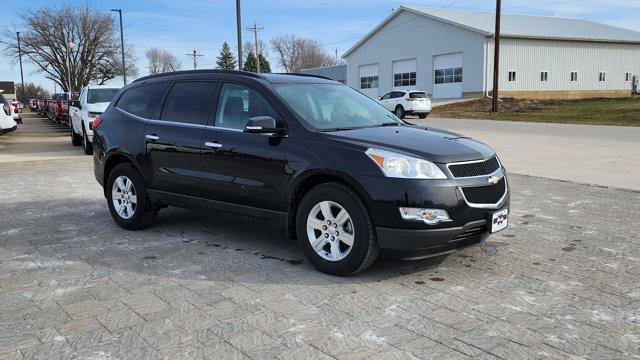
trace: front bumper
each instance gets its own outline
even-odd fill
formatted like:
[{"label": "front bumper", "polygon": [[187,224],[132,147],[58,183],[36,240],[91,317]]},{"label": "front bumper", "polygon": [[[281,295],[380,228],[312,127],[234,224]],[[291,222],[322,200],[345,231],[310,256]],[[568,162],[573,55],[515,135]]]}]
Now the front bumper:
[{"label": "front bumper", "polygon": [[14,131],[17,130],[17,125],[14,125],[13,127],[5,129],[0,129],[0,132],[3,134],[9,133]]},{"label": "front bumper", "polygon": [[[439,180],[394,179],[381,177],[362,176],[357,179],[369,193],[368,205],[375,228],[378,244],[385,255],[397,258],[412,259],[438,255],[483,242],[490,234],[490,220],[493,213],[509,206],[510,201],[509,186],[505,185],[505,195],[495,204],[470,204],[465,198],[462,188],[486,185],[489,176],[485,177]],[[418,221],[408,221],[401,218],[399,207],[442,209],[447,211],[452,221],[432,226]],[[496,174],[507,181],[505,172],[501,168]]]}]

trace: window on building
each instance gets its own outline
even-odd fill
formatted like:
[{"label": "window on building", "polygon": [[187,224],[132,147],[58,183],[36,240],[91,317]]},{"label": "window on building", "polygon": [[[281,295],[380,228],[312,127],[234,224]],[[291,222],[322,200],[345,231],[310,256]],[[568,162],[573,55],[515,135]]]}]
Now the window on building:
[{"label": "window on building", "polygon": [[630,82],[632,79],[632,74],[630,72],[626,72],[625,75],[625,82]]},{"label": "window on building", "polygon": [[398,87],[401,86],[415,86],[416,84],[416,72],[410,72],[406,73],[394,74],[394,86]]},{"label": "window on building", "polygon": [[540,81],[543,82],[547,82],[548,80],[548,72],[546,71],[542,71],[540,74]]},{"label": "window on building", "polygon": [[606,76],[605,72],[599,72],[598,82],[602,82],[606,81]]},{"label": "window on building", "polygon": [[516,80],[516,71],[509,71],[508,74],[508,81],[511,82],[515,82]]},{"label": "window on building", "polygon": [[578,72],[574,71],[572,71],[570,75],[570,81],[573,82],[577,82],[578,80]]},{"label": "window on building", "polygon": [[378,88],[378,76],[366,76],[360,78],[360,88],[363,89]]},{"label": "window on building", "polygon": [[461,66],[460,68],[439,69],[434,71],[434,80],[435,84],[452,83],[458,83],[462,82],[463,74]]}]

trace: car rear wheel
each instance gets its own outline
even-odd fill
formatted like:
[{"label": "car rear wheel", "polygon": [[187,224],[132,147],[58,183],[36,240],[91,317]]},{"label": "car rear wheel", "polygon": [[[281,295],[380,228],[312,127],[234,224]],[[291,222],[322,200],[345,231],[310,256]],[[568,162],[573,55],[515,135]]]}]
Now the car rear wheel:
[{"label": "car rear wheel", "polygon": [[395,109],[394,113],[398,118],[402,119],[405,117],[405,113],[404,108],[400,105],[398,105]]},{"label": "car rear wheel", "polygon": [[74,128],[72,124],[70,124],[71,141],[73,146],[80,146],[82,143],[82,136],[76,133]]},{"label": "car rear wheel", "polygon": [[428,113],[426,114],[420,114],[417,116],[421,119],[423,119],[427,118],[428,114]]},{"label": "car rear wheel", "polygon": [[318,186],[309,191],[303,199],[296,215],[296,231],[299,242],[307,258],[315,268],[325,273],[341,276],[351,275],[364,270],[371,266],[378,257],[379,251],[372,222],[364,204],[357,194],[348,187],[340,183],[326,183]]},{"label": "car rear wheel", "polygon": [[84,149],[84,153],[87,155],[92,155],[93,153],[93,149],[92,144],[89,140],[85,130],[84,123],[82,127],[83,132],[82,137],[82,144]]},{"label": "car rear wheel", "polygon": [[146,192],[146,188],[140,175],[136,169],[130,164],[125,163],[117,165],[110,174],[105,188],[108,206],[112,216],[118,225],[126,229],[133,230],[141,229],[149,226],[156,218],[158,211],[158,207],[152,203]]}]

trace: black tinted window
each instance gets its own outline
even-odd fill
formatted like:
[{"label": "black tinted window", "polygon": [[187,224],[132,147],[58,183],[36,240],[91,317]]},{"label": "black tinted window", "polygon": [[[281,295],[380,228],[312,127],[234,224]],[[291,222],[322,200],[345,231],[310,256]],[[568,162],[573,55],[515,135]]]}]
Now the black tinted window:
[{"label": "black tinted window", "polygon": [[266,99],[256,91],[248,87],[234,84],[224,84],[219,99],[216,118],[215,125],[220,127],[236,129],[243,129],[249,118],[260,116],[270,116],[276,119],[276,113]]},{"label": "black tinted window", "polygon": [[118,108],[132,114],[145,118],[149,118],[152,116],[156,106],[165,89],[166,85],[165,83],[158,83],[154,84],[141,86],[127,90],[119,99],[117,105]]},{"label": "black tinted window", "polygon": [[410,98],[427,98],[427,97],[426,93],[422,92],[411,92],[409,95]]},{"label": "black tinted window", "polygon": [[163,120],[197,124],[205,124],[208,118],[212,103],[214,99],[215,83],[211,82],[182,82],[174,84],[170,91],[164,104],[160,119]]}]

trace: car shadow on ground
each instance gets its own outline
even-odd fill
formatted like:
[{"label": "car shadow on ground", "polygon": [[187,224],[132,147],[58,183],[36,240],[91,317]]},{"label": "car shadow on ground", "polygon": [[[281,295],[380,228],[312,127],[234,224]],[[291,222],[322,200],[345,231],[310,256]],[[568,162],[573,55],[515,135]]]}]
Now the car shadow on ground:
[{"label": "car shadow on ground", "polygon": [[[447,259],[446,255],[422,260],[402,261],[381,258],[369,269],[357,275],[343,279],[317,272],[305,258],[296,241],[288,238],[284,230],[275,225],[256,218],[225,213],[188,210],[171,207],[163,209],[152,227],[138,231],[130,231],[119,228],[112,219],[103,200],[66,199],[41,202],[21,202],[18,210],[15,203],[10,203],[5,209],[15,218],[0,225],[0,237],[7,237],[7,246],[21,248],[34,246],[39,248],[37,255],[40,262],[50,255],[53,262],[81,260],[91,267],[102,268],[101,273],[126,271],[146,276],[184,280],[199,280],[232,278],[253,283],[283,283],[297,285],[336,283],[347,281],[362,283],[378,282],[410,274],[436,269]],[[23,260],[29,260],[31,252],[24,250]],[[458,262],[454,261],[451,266],[463,266]],[[25,230],[29,239],[24,239]]]}]

